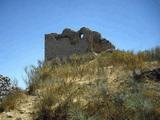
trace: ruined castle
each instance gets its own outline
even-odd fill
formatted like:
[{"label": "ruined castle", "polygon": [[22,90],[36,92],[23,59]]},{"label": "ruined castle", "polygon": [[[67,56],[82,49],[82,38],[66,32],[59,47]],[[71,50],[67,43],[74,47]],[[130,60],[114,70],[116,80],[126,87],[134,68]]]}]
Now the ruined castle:
[{"label": "ruined castle", "polygon": [[93,31],[85,27],[83,27],[78,31],[74,31],[70,29],[67,28],[63,30],[64,31],[60,34],[54,33],[46,34],[45,37],[45,60],[50,60],[57,57],[61,58],[70,56],[73,54],[83,54],[88,52],[92,52],[99,53],[103,51],[109,50],[113,50],[116,48],[106,39],[101,37],[101,34],[95,31]]}]

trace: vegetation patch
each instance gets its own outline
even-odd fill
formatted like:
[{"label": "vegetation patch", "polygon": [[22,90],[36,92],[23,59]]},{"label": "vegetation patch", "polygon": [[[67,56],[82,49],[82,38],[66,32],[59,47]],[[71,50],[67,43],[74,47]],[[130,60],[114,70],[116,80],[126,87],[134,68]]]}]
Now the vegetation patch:
[{"label": "vegetation patch", "polygon": [[[34,118],[38,120],[104,120],[122,120],[126,119],[131,120],[154,120],[159,119],[160,115],[159,109],[160,103],[159,98],[160,86],[160,82],[149,81],[151,82],[143,81],[139,82],[134,76],[137,70],[141,72],[147,69],[154,62],[159,60],[158,56],[151,61],[151,56],[145,53],[141,52],[136,53],[129,51],[123,51],[118,50],[111,52],[103,52],[96,56],[92,54],[80,55],[74,55],[70,57],[69,61],[61,60],[57,58],[52,61],[48,62],[39,62],[38,67],[31,66],[27,71],[28,79],[28,84],[29,94],[34,94],[40,96],[40,103],[35,107],[39,110]],[[154,66],[158,67],[159,65],[157,61]]]}]

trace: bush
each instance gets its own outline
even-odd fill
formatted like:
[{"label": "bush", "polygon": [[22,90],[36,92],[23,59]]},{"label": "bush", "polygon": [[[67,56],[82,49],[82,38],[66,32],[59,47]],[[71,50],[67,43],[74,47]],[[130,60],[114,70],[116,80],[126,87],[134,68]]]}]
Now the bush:
[{"label": "bush", "polygon": [[21,90],[17,89],[16,90],[12,90],[7,96],[3,98],[2,102],[0,104],[0,112],[12,110],[16,107],[17,103],[17,102],[19,99],[20,97],[21,99],[24,94]]},{"label": "bush", "polygon": [[[150,90],[151,89],[144,86],[144,82],[138,82],[134,79],[132,74],[134,69],[142,69],[145,67],[145,63],[148,59],[145,53],[134,53],[130,51],[121,51],[117,50],[112,52],[113,53],[104,52],[100,54],[96,57],[92,55],[74,55],[70,57],[68,61],[64,60],[56,59],[50,62],[39,62],[38,67],[31,66],[29,71],[27,70],[29,92],[32,94],[37,94],[35,90],[39,90],[38,94],[41,98],[40,103],[36,107],[38,110],[36,117],[37,120],[102,120],[120,120],[129,119],[127,120],[146,119],[155,120],[159,118],[158,107],[156,109],[152,100],[144,94],[146,90]],[[114,91],[110,91],[109,80],[109,75],[107,71],[109,66],[113,66],[115,72],[115,76],[112,76],[115,84],[111,87],[116,87],[117,83],[119,86],[118,90]]]},{"label": "bush", "polygon": [[112,65],[117,66],[122,66],[126,69],[132,69],[141,68],[141,70],[144,66],[144,60],[143,56],[138,55],[133,53],[134,52],[127,51],[129,52],[122,51],[116,50],[118,51],[114,51],[111,53],[105,52],[101,53],[101,54],[97,59],[98,62],[100,67],[108,66]]},{"label": "bush", "polygon": [[80,92],[78,88],[76,87],[79,87],[74,85],[73,81],[68,82],[64,80],[60,79],[58,80],[53,80],[49,81],[49,84],[47,85],[47,82],[41,86],[46,86],[48,87],[47,88],[43,90],[40,94],[41,98],[41,101],[36,108],[38,108],[38,115],[37,120],[67,120],[68,116],[68,110],[70,106],[73,102],[74,97],[79,95],[77,95],[77,92],[80,96]]},{"label": "bush", "polygon": [[47,63],[46,63],[39,61],[38,62],[38,66],[36,67],[34,66],[26,67],[25,70],[27,77],[27,79],[25,81],[27,85],[28,93],[31,94],[35,94],[35,92],[39,87],[40,83],[44,81],[50,77],[51,77],[51,71],[52,67]]},{"label": "bush", "polygon": [[158,46],[149,50],[141,51],[143,52],[138,52],[138,55],[144,54],[142,55],[145,56],[145,60],[148,61],[160,61],[160,47]]}]

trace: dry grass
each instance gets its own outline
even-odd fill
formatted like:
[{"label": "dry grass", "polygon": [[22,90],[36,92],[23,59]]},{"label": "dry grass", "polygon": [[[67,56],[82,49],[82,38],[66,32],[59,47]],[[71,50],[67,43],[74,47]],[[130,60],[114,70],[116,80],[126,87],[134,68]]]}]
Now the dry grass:
[{"label": "dry grass", "polygon": [[133,69],[131,70],[138,68],[142,69],[144,66],[145,68],[144,63],[145,61],[143,60],[145,60],[143,55],[139,55],[132,53],[134,52],[127,51],[129,52],[119,51],[115,51],[112,53],[106,53],[108,52],[101,53],[101,54],[97,59],[100,65],[100,67],[108,66],[111,65],[118,66],[122,66],[126,69]]},{"label": "dry grass", "polygon": [[[37,116],[37,120],[102,120],[125,120],[123,119],[132,120],[154,120],[158,119],[160,115],[157,111],[160,110],[154,105],[160,106],[160,101],[155,104],[154,99],[156,92],[160,92],[158,88],[160,86],[156,86],[149,84],[157,88],[156,91],[150,91],[154,88],[145,87],[145,82],[137,82],[134,78],[132,73],[136,69],[144,70],[146,66],[145,62],[147,61],[145,54],[140,53],[136,54],[132,53],[134,52],[115,51],[111,53],[103,52],[97,56],[86,54],[88,55],[81,56],[75,55],[71,57],[69,61],[56,59],[52,61],[44,63],[39,61],[38,67],[31,66],[31,67],[28,71],[27,69],[29,94],[37,94],[41,97],[41,102],[37,105],[38,111]],[[115,72],[114,82],[113,87],[117,82],[120,88],[113,92],[110,86],[109,77]],[[106,70],[110,69],[109,66],[113,66],[113,70],[110,74]]]},{"label": "dry grass", "polygon": [[15,109],[15,108],[17,104],[18,100],[23,98],[24,94],[21,90],[14,90],[10,92],[10,94],[5,97],[2,101],[0,105],[0,110],[1,112],[5,111],[9,111]]}]

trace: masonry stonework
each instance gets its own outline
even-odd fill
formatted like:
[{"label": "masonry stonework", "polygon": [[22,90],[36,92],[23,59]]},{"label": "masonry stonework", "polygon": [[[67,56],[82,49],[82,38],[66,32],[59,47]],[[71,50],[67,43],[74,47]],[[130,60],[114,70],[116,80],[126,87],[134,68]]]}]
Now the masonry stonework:
[{"label": "masonry stonework", "polygon": [[101,37],[101,34],[95,31],[93,31],[85,27],[82,27],[78,32],[74,31],[68,28],[64,29],[62,33],[60,34],[54,33],[46,34],[45,37],[45,60],[50,60],[57,57],[61,58],[66,57],[68,57],[74,54],[83,54],[89,52],[94,52],[99,53],[106,50],[113,50],[115,49],[114,45],[104,38]]}]

